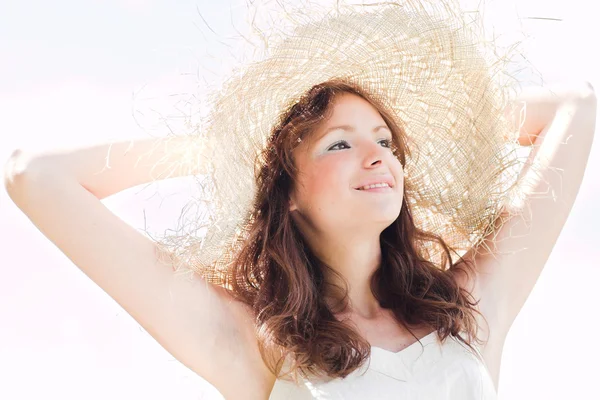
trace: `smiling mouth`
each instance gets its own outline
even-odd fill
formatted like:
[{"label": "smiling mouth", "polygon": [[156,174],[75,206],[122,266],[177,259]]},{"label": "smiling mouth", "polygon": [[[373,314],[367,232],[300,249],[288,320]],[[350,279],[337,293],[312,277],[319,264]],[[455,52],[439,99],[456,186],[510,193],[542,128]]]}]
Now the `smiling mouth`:
[{"label": "smiling mouth", "polygon": [[388,186],[384,187],[378,187],[367,189],[361,189],[355,188],[356,191],[373,192],[387,192],[392,190],[392,188]]},{"label": "smiling mouth", "polygon": [[392,186],[388,184],[384,185],[386,186],[378,186],[365,189],[361,188],[353,188],[356,190],[362,191],[366,191],[380,189],[392,189]]}]

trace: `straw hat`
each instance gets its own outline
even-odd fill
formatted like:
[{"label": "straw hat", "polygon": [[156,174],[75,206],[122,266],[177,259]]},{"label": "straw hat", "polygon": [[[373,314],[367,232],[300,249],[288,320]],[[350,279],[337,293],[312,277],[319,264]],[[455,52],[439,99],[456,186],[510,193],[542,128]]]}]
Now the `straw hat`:
[{"label": "straw hat", "polygon": [[[287,32],[279,31],[270,35],[260,60],[244,63],[207,100],[211,106],[207,123],[196,132],[194,158],[203,165],[205,174],[200,181],[203,195],[192,200],[186,209],[201,210],[202,214],[192,218],[192,234],[171,236],[163,242],[173,248],[186,266],[214,283],[223,284],[226,278],[222,273],[243,236],[255,192],[254,172],[258,156],[282,114],[314,85],[333,79],[341,79],[361,87],[385,106],[408,135],[413,156],[407,160],[405,171],[407,198],[418,227],[441,236],[451,247],[461,252],[480,242],[509,199],[517,178],[516,129],[508,124],[504,112],[511,88],[505,68],[508,57],[498,55],[493,45],[481,40],[481,24],[472,14],[461,13],[454,2],[416,0],[366,5],[338,5],[329,9],[322,7],[300,8],[293,11],[288,7],[278,21],[290,25]],[[430,256],[434,261],[440,251],[432,246]]]}]

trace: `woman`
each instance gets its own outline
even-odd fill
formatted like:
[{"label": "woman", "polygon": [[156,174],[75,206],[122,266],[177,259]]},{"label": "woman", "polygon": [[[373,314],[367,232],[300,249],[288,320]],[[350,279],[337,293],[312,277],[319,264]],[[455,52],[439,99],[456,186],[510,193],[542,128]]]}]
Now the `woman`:
[{"label": "woman", "polygon": [[[227,398],[339,398],[482,398],[492,398],[497,381],[503,339],[541,271],[577,194],[594,132],[596,99],[590,86],[524,92],[515,104],[525,103],[527,112],[518,137],[520,145],[538,144],[530,158],[542,159],[542,169],[522,174],[531,194],[556,189],[555,199],[529,197],[525,202],[526,218],[512,216],[475,248],[453,264],[449,247],[439,263],[426,259],[414,244],[424,237],[441,245],[445,242],[412,225],[405,185],[405,155],[411,151],[401,128],[380,104],[359,87],[338,82],[326,82],[316,86],[283,116],[282,123],[274,127],[257,180],[257,195],[253,202],[253,218],[230,263],[228,286],[209,284],[207,279],[183,280],[171,270],[183,262],[112,215],[100,202],[104,197],[160,177],[186,175],[200,171],[171,166],[182,154],[172,148],[187,149],[189,138],[121,143],[43,154],[16,151],[7,164],[5,181],[9,195],[38,228],[85,273],[115,299],[174,356],[216,387]],[[303,392],[276,378],[283,371],[281,355],[296,355],[295,364],[301,372],[324,372],[335,381],[320,383],[322,376],[305,382]],[[270,275],[250,274],[243,267],[259,270],[264,259],[281,268]],[[423,368],[418,373],[405,366],[409,358],[416,362],[435,362],[440,369]],[[459,350],[463,332],[475,351],[472,358]],[[364,377],[354,374],[370,354],[373,367]],[[483,364],[489,371],[489,377],[470,374]],[[252,292],[249,277],[264,284]],[[304,135],[294,136],[299,127],[310,127]],[[335,288],[348,287],[346,300]],[[402,358],[389,368],[394,352]],[[259,218],[278,218],[279,225]],[[416,346],[416,339],[422,339],[427,348]],[[441,357],[434,347],[449,350]],[[105,168],[106,154],[110,154],[110,168]],[[384,187],[369,188],[374,181]],[[300,274],[299,265],[311,273]],[[486,343],[479,348],[476,337]],[[283,280],[289,286],[272,284]],[[458,361],[464,368],[451,367]],[[482,353],[481,365],[475,355]],[[429,385],[418,384],[422,377]]]}]

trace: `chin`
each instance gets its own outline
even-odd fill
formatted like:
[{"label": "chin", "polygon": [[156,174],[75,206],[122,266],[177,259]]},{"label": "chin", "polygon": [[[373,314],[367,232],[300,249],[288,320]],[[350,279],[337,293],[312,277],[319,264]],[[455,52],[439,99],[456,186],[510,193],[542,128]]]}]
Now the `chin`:
[{"label": "chin", "polygon": [[398,213],[391,215],[375,215],[371,216],[362,214],[364,215],[360,220],[360,227],[363,227],[367,225],[375,226],[379,227],[382,231],[388,227],[395,222],[399,215]]}]

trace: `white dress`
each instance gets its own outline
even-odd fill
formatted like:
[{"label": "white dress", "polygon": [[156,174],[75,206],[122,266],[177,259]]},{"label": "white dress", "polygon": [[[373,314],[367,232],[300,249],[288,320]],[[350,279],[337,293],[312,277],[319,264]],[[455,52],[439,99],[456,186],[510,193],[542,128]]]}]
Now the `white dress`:
[{"label": "white dress", "polygon": [[476,353],[450,335],[442,344],[435,331],[397,353],[371,346],[371,360],[344,379],[339,378],[327,381],[305,380],[299,385],[283,380],[277,380],[268,400],[304,400],[308,399],[331,400],[337,399],[352,400],[357,399],[402,400],[496,400],[497,395],[492,379],[478,349]]}]

